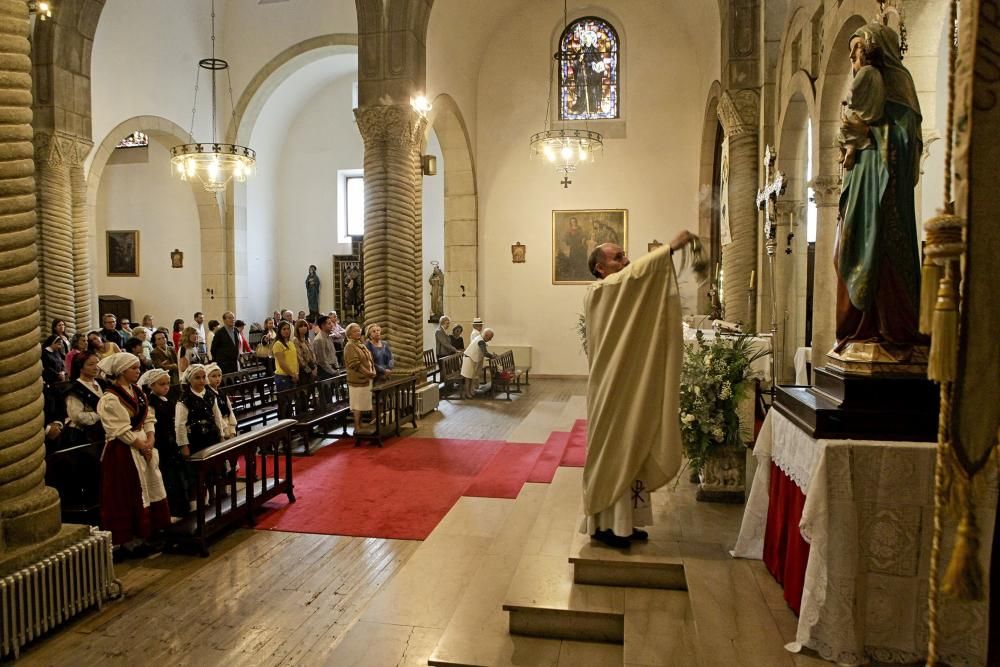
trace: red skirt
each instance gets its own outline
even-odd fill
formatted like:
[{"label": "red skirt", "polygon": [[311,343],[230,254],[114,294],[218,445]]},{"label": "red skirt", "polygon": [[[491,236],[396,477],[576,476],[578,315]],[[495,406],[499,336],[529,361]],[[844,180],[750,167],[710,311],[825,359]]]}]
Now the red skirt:
[{"label": "red skirt", "polygon": [[169,507],[166,499],[151,503],[148,508],[143,507],[141,486],[137,469],[133,460],[130,446],[116,439],[107,443],[101,462],[100,523],[102,529],[110,531],[114,545],[125,544],[137,538],[148,539],[154,531],[164,529],[170,525]]}]

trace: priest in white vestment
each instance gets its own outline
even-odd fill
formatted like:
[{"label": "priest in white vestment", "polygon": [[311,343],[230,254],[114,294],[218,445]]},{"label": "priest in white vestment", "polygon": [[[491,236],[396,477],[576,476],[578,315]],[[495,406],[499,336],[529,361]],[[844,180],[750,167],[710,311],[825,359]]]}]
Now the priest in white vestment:
[{"label": "priest in white vestment", "polygon": [[609,243],[596,247],[590,258],[591,272],[601,280],[593,284],[585,300],[588,357],[590,369],[587,398],[588,428],[587,455],[583,479],[585,518],[582,527],[594,539],[614,547],[627,548],[632,540],[646,540],[649,534],[634,527],[652,524],[650,493],[670,481],[680,468],[682,449],[679,422],[679,385],[683,351],[680,299],[672,254],[697,237],[685,230],[671,242],[631,264],[619,245]]}]

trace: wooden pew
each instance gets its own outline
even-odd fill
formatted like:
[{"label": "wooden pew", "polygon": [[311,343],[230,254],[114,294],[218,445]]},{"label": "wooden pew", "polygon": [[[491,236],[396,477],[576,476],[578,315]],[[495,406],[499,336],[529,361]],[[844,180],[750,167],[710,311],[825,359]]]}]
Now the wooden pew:
[{"label": "wooden pew", "polygon": [[229,398],[238,421],[237,432],[245,432],[259,425],[265,425],[270,421],[277,418],[276,397],[273,377],[258,369],[247,369],[224,375],[219,392]]},{"label": "wooden pew", "polygon": [[[343,428],[343,437],[347,436],[347,424],[351,413],[349,405],[345,373],[334,377],[305,385],[290,388],[277,393],[277,414],[280,419],[292,419],[297,423],[291,428],[294,435],[303,437],[305,453],[310,454],[310,440],[315,428],[332,422],[341,421]],[[329,431],[321,434],[328,437],[339,437]]]},{"label": "wooden pew", "polygon": [[368,434],[355,434],[355,445],[359,446],[367,440],[379,447],[383,445],[383,436],[391,431],[397,438],[400,434],[400,423],[409,420],[414,428],[417,428],[416,415],[416,387],[418,375],[394,377],[373,383],[372,395],[374,433]]},{"label": "wooden pew", "polygon": [[514,359],[512,351],[506,351],[490,360],[491,385],[490,389],[491,395],[495,397],[500,392],[506,392],[506,400],[511,400],[510,393],[521,393],[521,383],[522,371],[515,367]]},{"label": "wooden pew", "polygon": [[[208,557],[207,543],[211,537],[223,531],[239,525],[253,526],[255,522],[254,514],[268,501],[283,492],[290,503],[295,501],[293,490],[291,446],[293,420],[282,420],[276,423],[217,444],[193,454],[188,461],[195,479],[196,509],[193,514],[170,526],[167,532],[168,541],[175,544],[196,546],[202,556]],[[206,503],[206,492],[211,481],[215,491],[212,504]],[[242,479],[226,472],[236,469],[237,463],[245,475]]]},{"label": "wooden pew", "polygon": [[440,373],[440,368],[434,350],[423,350],[424,371],[427,379],[430,381],[438,382],[438,378]]},{"label": "wooden pew", "polygon": [[439,380],[441,384],[441,397],[446,398],[456,389],[461,387],[463,382],[463,378],[461,374],[461,369],[464,356],[461,352],[438,359],[439,371]]}]

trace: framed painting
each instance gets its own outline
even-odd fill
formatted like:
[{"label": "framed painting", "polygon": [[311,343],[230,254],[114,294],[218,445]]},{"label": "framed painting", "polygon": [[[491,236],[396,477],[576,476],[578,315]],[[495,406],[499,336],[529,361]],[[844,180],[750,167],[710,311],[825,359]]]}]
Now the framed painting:
[{"label": "framed painting", "polygon": [[106,232],[107,240],[107,276],[139,276],[139,230],[116,230]]},{"label": "framed painting", "polygon": [[596,280],[590,273],[588,267],[589,256],[593,249],[605,243],[616,243],[627,250],[628,214],[627,209],[605,209],[601,210],[555,210],[552,214],[552,284],[587,284]]}]

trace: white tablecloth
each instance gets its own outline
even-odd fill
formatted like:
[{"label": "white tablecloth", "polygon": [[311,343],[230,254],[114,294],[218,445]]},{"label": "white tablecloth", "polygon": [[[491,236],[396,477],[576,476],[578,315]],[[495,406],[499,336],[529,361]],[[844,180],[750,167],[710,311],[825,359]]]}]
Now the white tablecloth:
[{"label": "white tablecloth", "polygon": [[[799,529],[810,546],[796,640],[785,648],[797,652],[806,646],[827,659],[850,665],[863,664],[868,657],[887,662],[915,662],[925,658],[927,642],[927,597],[930,547],[933,528],[933,484],[935,449],[934,444],[848,440],[814,440],[775,410],[770,410],[753,449],[758,464],[733,556],[761,560],[767,515],[771,462],[783,471],[807,496]],[[952,665],[984,665],[987,655],[988,603],[959,603],[942,595],[939,616],[941,629],[939,647],[940,659]],[[997,470],[991,467],[976,495],[983,570],[988,573],[997,495]],[[945,516],[941,571],[947,566],[956,520]]]},{"label": "white tablecloth", "polygon": [[802,386],[810,385],[808,367],[811,362],[812,347],[798,347],[794,355],[793,361],[795,373],[795,385]]}]

